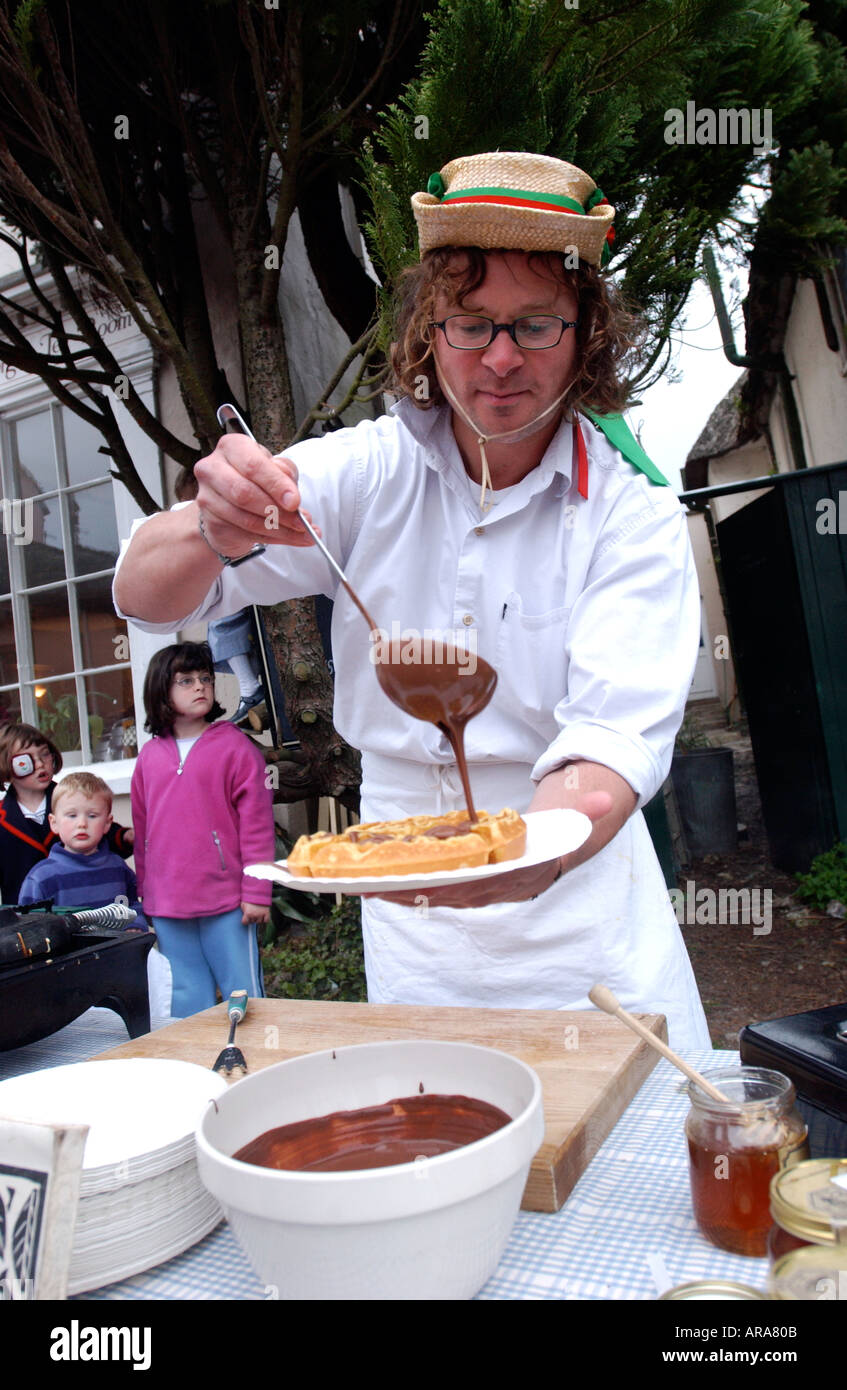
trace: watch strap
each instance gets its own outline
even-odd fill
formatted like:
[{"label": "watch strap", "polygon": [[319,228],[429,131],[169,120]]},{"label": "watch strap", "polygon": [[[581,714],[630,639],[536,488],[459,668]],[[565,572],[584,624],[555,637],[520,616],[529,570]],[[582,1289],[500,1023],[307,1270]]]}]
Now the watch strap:
[{"label": "watch strap", "polygon": [[203,515],[198,508],[198,530],[204,540],[221,564],[227,567],[235,567],[256,556],[264,553],[266,547],[259,543],[244,555],[236,557],[230,557],[218,552],[206,534]]}]

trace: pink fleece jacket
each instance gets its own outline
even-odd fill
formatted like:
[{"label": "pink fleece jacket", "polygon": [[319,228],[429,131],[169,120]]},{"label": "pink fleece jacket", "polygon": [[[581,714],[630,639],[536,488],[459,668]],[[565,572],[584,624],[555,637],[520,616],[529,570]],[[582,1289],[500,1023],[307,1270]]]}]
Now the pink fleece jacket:
[{"label": "pink fleece jacket", "polygon": [[174,918],[215,915],[236,908],[243,901],[264,905],[270,902],[272,883],[241,874],[244,865],[275,858],[272,793],[265,783],[265,761],[250,739],[227,721],[210,725],[188,752],[181,773],[178,745],[171,735],[155,736],[140,751],[131,786],[135,865],[139,891],[146,914]]}]

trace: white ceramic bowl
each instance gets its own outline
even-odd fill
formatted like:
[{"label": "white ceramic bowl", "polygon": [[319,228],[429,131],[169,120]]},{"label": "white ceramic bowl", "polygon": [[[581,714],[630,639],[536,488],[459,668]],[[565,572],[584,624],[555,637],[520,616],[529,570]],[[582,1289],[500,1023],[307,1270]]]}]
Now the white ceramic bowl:
[{"label": "white ceramic bowl", "polygon": [[[545,1134],[540,1084],[535,1072],[518,1059],[493,1049],[452,1042],[406,1040],[352,1046],[303,1056],[273,1065],[239,1081],[208,1108],[196,1131],[200,1178],[222,1206],[246,1254],[270,1296],[282,1299],[464,1299],[475,1295],[497,1267],[518,1211],[530,1164]],[[231,1155],[269,1129],[334,1112],[381,1104],[395,1098],[417,1094],[421,1085],[428,1094],[461,1094],[496,1105],[512,1117],[511,1123],[481,1140],[427,1160],[374,1169],[321,1173],[267,1169],[235,1160]]]}]

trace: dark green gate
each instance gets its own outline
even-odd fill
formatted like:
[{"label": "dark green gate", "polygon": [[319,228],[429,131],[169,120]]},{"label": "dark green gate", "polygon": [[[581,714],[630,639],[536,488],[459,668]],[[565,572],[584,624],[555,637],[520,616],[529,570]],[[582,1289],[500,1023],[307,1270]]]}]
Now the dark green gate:
[{"label": "dark green gate", "polygon": [[[806,870],[812,858],[847,836],[847,463],[757,479],[772,489],[716,526],[722,574],[739,682],[748,719],[771,858],[776,866],[792,872]],[[712,488],[699,493],[713,495],[729,489]],[[682,495],[692,501],[698,494]]]}]

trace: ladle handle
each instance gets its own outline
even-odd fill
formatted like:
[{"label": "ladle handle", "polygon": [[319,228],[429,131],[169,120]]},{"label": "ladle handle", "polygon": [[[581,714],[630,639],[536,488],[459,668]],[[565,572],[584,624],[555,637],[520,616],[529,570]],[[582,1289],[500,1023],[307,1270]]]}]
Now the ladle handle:
[{"label": "ladle handle", "polygon": [[609,988],[598,983],[589,991],[588,998],[600,1009],[621,1020],[680,1070],[692,1081],[714,1099],[728,1105],[734,1104],[729,1098],[685,1061],[631,1014],[626,1011]]},{"label": "ladle handle", "polygon": [[[257,442],[252,432],[237,409],[230,403],[225,403],[219,407],[216,418],[224,431],[229,421],[234,421],[238,426],[240,431],[253,441]],[[297,515],[312,538],[345,587],[349,587],[349,583],[343,571],[325,545],[320,537],[300,510],[298,508]]]}]

